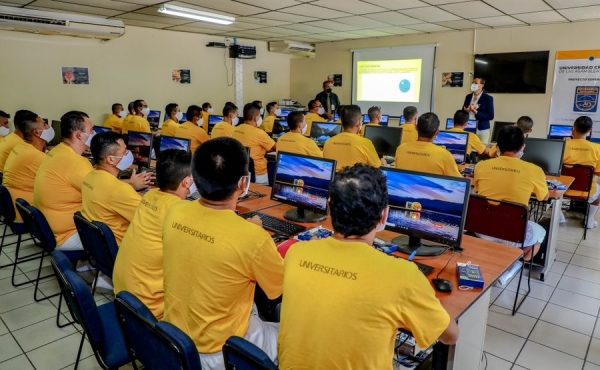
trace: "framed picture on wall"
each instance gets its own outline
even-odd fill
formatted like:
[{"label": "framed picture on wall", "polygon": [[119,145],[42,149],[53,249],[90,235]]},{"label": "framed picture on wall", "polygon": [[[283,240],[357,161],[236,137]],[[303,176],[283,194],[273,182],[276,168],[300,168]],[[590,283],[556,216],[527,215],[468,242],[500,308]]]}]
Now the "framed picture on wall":
[{"label": "framed picture on wall", "polygon": [[89,85],[89,69],[86,67],[61,67],[61,74],[62,84],[75,85]]}]

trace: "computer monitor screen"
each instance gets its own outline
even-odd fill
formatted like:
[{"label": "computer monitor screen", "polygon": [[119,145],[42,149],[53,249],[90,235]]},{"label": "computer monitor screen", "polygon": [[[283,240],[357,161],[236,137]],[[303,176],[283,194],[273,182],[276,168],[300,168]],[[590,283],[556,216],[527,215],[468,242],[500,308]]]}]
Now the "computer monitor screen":
[{"label": "computer monitor screen", "polygon": [[[566,125],[559,125],[551,124],[549,128],[549,133],[547,138],[550,139],[558,139],[573,138],[572,135],[572,126]],[[586,137],[587,140],[590,140],[591,136],[591,131]]]},{"label": "computer monitor screen", "polygon": [[455,248],[460,248],[469,196],[470,192],[470,180],[466,179],[444,176],[387,168],[381,168],[387,179],[389,207],[389,213],[385,229],[409,236],[396,238],[392,242],[397,245],[403,253],[411,254],[417,248],[417,255],[436,255],[444,252],[445,248],[430,246],[421,246],[420,239],[423,239]]},{"label": "computer monitor screen", "polygon": [[328,195],[330,182],[335,174],[336,161],[322,158],[312,157],[284,152],[278,153],[271,198],[273,200],[295,206],[299,208],[285,214],[284,217],[293,221],[306,222],[317,222],[324,219],[328,212]]},{"label": "computer monitor screen", "polygon": [[62,140],[61,135],[61,121],[57,120],[52,120],[51,125],[55,132],[54,138],[47,144],[52,145],[56,145],[60,144]]},{"label": "computer monitor screen", "polygon": [[212,131],[212,130],[216,124],[223,121],[224,117],[220,115],[209,115],[208,122],[208,131],[209,135]]},{"label": "computer monitor screen", "polygon": [[564,140],[543,139],[535,138],[526,138],[524,153],[521,159],[541,167],[545,174],[549,176],[560,176],[562,166],[565,143]]},{"label": "computer monitor screen", "polygon": [[150,111],[147,118],[148,121],[152,130],[156,130],[159,128],[160,116],[161,112],[159,111]]},{"label": "computer monitor screen", "polygon": [[512,122],[506,122],[496,121],[495,120],[491,138],[491,142],[493,143],[497,142],[498,135],[501,129],[506,126],[514,125],[514,123]]},{"label": "computer monitor screen", "polygon": [[273,137],[278,137],[290,131],[290,129],[287,121],[281,120],[275,120],[273,127],[272,133]]},{"label": "computer monitor screen", "polygon": [[395,127],[367,126],[365,126],[364,137],[371,140],[377,152],[380,156],[394,156],[398,147],[401,143],[402,129]]},{"label": "computer monitor screen", "polygon": [[450,152],[455,160],[458,164],[465,162],[467,153],[468,141],[468,133],[455,132],[445,131],[440,131],[438,135],[434,140],[435,145],[443,147]]},{"label": "computer monitor screen", "polygon": [[278,116],[276,117],[282,120],[287,120],[287,116],[292,112],[294,111],[290,110],[286,110],[282,109],[281,112],[282,113]]},{"label": "computer monitor screen", "polygon": [[105,132],[108,132],[113,131],[109,128],[97,126],[93,126],[93,129],[95,132],[97,134]]},{"label": "computer monitor screen", "polygon": [[341,124],[333,123],[321,123],[313,122],[310,133],[310,137],[318,143],[316,144],[323,145],[329,139],[334,136],[340,133],[342,128]]},{"label": "computer monitor screen", "polygon": [[400,116],[400,125],[404,125],[406,122],[405,118],[402,116]]},{"label": "computer monitor screen", "polygon": [[[382,117],[380,121],[380,124],[383,126],[387,126],[389,119],[389,115],[382,115]],[[363,123],[365,124],[370,123],[370,119],[368,115],[369,114],[364,114],[363,117]]]},{"label": "computer monitor screen", "polygon": [[141,167],[150,167],[150,156],[152,145],[153,139],[153,135],[150,133],[145,133],[133,131],[128,131],[128,140],[127,149],[131,151],[134,157],[134,163]]},{"label": "computer monitor screen", "polygon": [[160,141],[159,153],[169,149],[175,149],[184,151],[189,152],[190,148],[190,139],[179,138],[175,137],[171,137],[161,136]]},{"label": "computer monitor screen", "polygon": [[[477,127],[477,121],[475,120],[468,120],[467,125],[464,129],[465,131],[473,133],[476,133]],[[447,118],[446,129],[448,130],[454,128],[453,118]]]},{"label": "computer monitor screen", "polygon": [[338,113],[337,113],[334,114],[334,119],[333,119],[336,123],[340,118]]}]

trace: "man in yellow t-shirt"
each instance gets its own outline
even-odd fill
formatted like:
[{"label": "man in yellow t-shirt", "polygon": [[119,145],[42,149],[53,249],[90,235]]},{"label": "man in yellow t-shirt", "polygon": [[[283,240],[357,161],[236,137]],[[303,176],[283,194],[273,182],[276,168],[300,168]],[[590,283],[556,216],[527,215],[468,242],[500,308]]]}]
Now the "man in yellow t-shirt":
[{"label": "man in yellow t-shirt", "polygon": [[166,115],[168,119],[162,123],[161,130],[161,136],[174,137],[176,136],[176,131],[180,125],[179,123],[183,116],[182,112],[180,110],[178,105],[174,103],[169,103],[165,108]]},{"label": "man in yellow t-shirt", "polygon": [[211,139],[203,128],[202,107],[195,105],[190,105],[186,111],[187,121],[178,127],[175,136],[181,138],[190,139],[190,148],[192,155],[198,146]]},{"label": "man in yellow t-shirt", "polygon": [[281,110],[280,110],[277,102],[269,102],[266,107],[267,115],[264,119],[262,124],[260,127],[261,129],[269,134],[273,133],[272,132],[276,117],[281,115]]},{"label": "man in yellow t-shirt", "polygon": [[[468,156],[473,150],[479,155],[487,155],[489,151],[485,144],[482,143],[480,138],[476,134],[469,132],[467,152]],[[468,123],[469,117],[469,113],[463,110],[457,110],[454,115],[453,119],[453,123],[454,127],[448,131],[457,132],[466,132],[465,129]]]},{"label": "man in yellow t-shirt", "polygon": [[309,111],[306,115],[305,118],[307,125],[307,129],[304,135],[309,137],[311,132],[313,122],[327,122],[327,120],[321,116],[326,113],[325,112],[324,108],[319,100],[311,100],[308,105]]},{"label": "man in yellow t-shirt", "polygon": [[132,186],[117,179],[118,172],[129,168],[133,163],[133,155],[126,147],[123,141],[117,133],[109,132],[94,135],[90,147],[92,155],[96,162],[96,168],[86,175],[83,180],[82,195],[82,214],[87,220],[104,222],[112,231],[119,246],[142,198]]},{"label": "man in yellow t-shirt", "polygon": [[[534,123],[532,119],[528,116],[521,116],[514,125],[518,127],[524,132],[525,139],[531,133]],[[488,155],[492,158],[498,157],[500,155],[497,144],[496,142],[490,149]]]},{"label": "man in yellow t-shirt", "polygon": [[191,174],[191,154],[180,150],[170,149],[161,153],[156,165],[156,182],[159,189],[152,189],[144,195],[126,232],[119,250],[114,267],[113,278],[115,294],[125,290],[135,295],[149,308],[157,319],[162,320],[164,312],[163,265],[163,253],[162,230],[168,210],[196,190]]},{"label": "man in yellow t-shirt", "polygon": [[[522,153],[525,148],[523,131],[515,126],[506,126],[500,130],[497,143],[500,151],[500,157],[480,162],[476,165],[474,173],[474,189],[480,195],[493,200],[509,201],[528,206],[532,193],[539,202],[548,199],[549,194],[546,182],[546,176],[541,168],[533,164],[521,160]],[[523,248],[525,260],[529,261],[538,251],[546,233],[543,227],[531,221],[528,221],[527,234],[523,245],[509,242],[504,240],[483,235],[477,235],[485,239],[511,246]]]},{"label": "man in yellow t-shirt", "polygon": [[343,132],[331,138],[326,141],[323,150],[323,157],[336,160],[337,162],[336,168],[339,173],[343,168],[352,166],[357,163],[366,164],[377,168],[383,165],[387,165],[383,159],[380,159],[371,141],[360,136],[359,134],[362,124],[362,114],[359,107],[355,105],[346,105],[342,112],[342,126]]},{"label": "man in yellow t-shirt", "polygon": [[22,127],[23,123],[27,121],[34,121],[43,122],[42,118],[35,113],[28,110],[20,110],[15,113],[14,122],[15,127],[15,131],[7,135],[0,143],[0,173],[4,172],[4,167],[7,159],[13,148],[19,144],[23,142],[23,138]]},{"label": "man in yellow t-shirt", "polygon": [[[5,163],[3,175],[2,184],[9,190],[14,204],[18,198],[24,199],[30,204],[34,204],[34,182],[36,174],[41,164],[45,157],[44,153],[47,142],[51,141],[54,137],[54,130],[42,120],[27,120],[21,124],[24,140],[13,148]],[[17,222],[22,222],[20,214],[15,208]]]},{"label": "man in yellow t-shirt", "polygon": [[121,133],[123,122],[122,120],[126,117],[126,113],[121,103],[116,103],[111,106],[112,114],[107,117],[103,124],[103,127],[110,128],[114,132]]},{"label": "man in yellow t-shirt", "polygon": [[10,114],[0,110],[0,141],[10,133],[10,129],[9,124]]},{"label": "man in yellow t-shirt", "polygon": [[[600,173],[600,145],[591,142],[586,140],[586,136],[592,131],[593,126],[593,122],[591,118],[587,116],[580,116],[574,122],[572,131],[573,139],[566,141],[563,162],[565,166],[580,165],[594,167],[594,171],[597,177]],[[591,229],[597,227],[598,223],[595,220],[595,216],[598,210],[600,203],[600,188],[594,179],[592,182],[592,187],[589,196],[589,200],[590,205],[587,215],[587,221],[586,228]],[[573,195],[573,192],[567,191],[566,195]]]},{"label": "man in yellow t-shirt", "polygon": [[375,106],[368,109],[369,124],[363,124],[363,126],[360,133],[361,136],[364,136],[365,127],[368,126],[381,126],[380,123],[382,116],[381,112],[381,108]]},{"label": "man in yellow t-shirt", "polygon": [[162,235],[165,309],[164,320],[180,328],[193,340],[200,355],[202,369],[224,369],[222,347],[228,338],[235,335],[243,337],[258,346],[272,359],[276,359],[278,323],[262,322],[253,303],[256,284],[260,286],[270,300],[281,296],[283,280],[283,261],[276,249],[272,238],[262,229],[260,219],[256,217],[247,221],[235,214],[238,199],[247,193],[250,180],[246,150],[238,141],[231,138],[222,137],[208,141],[200,146],[193,156],[192,173],[201,197],[197,202],[179,202],[171,207],[165,219]]},{"label": "man in yellow t-shirt", "polygon": [[133,102],[133,109],[134,113],[130,119],[122,125],[122,133],[126,135],[129,131],[133,131],[147,133],[151,133],[150,125],[147,119],[150,112],[147,103],[143,100],[137,100]]},{"label": "man in yellow t-shirt", "polygon": [[129,123],[135,114],[135,112],[133,106],[134,102],[130,102],[128,105],[128,113],[125,118],[123,118],[121,129],[122,134],[126,134],[127,133],[122,131],[125,129],[123,128],[128,127]]},{"label": "man in yellow t-shirt", "polygon": [[230,104],[226,104],[223,109],[223,121],[216,124],[213,128],[211,132],[211,137],[212,139],[220,137],[232,137],[235,127],[239,122],[238,114],[239,114],[237,106]]},{"label": "man in yellow t-shirt", "polygon": [[396,151],[395,160],[395,167],[399,169],[415,171],[448,176],[462,177],[459,171],[455,160],[450,152],[443,148],[434,145],[433,142],[439,133],[440,120],[434,113],[425,113],[419,117],[417,125],[418,135],[418,140],[413,142],[408,142],[399,146]]},{"label": "man in yellow t-shirt", "polygon": [[316,143],[303,135],[307,128],[307,126],[303,112],[292,112],[287,116],[287,121],[290,131],[279,138],[276,145],[276,150],[292,153],[318,157],[322,157],[323,155]]},{"label": "man in yellow t-shirt", "polygon": [[401,144],[417,141],[418,137],[418,133],[416,127],[419,115],[416,107],[412,106],[406,106],[403,111],[403,116],[405,120],[405,124],[401,126],[403,130],[401,140]]},{"label": "man in yellow t-shirt", "polygon": [[334,234],[329,238],[295,244],[288,252],[284,261],[284,280],[278,348],[280,369],[391,369],[398,328],[411,332],[420,348],[426,348],[438,340],[447,345],[455,344],[458,337],[458,326],[442,306],[428,280],[414,264],[403,259],[392,258],[372,247],[377,232],[383,230],[388,216],[388,193],[385,177],[380,170],[364,165],[355,165],[338,173],[331,184],[329,205]]},{"label": "man in yellow t-shirt", "polygon": [[259,129],[262,119],[260,116],[260,108],[257,104],[249,103],[244,106],[243,114],[245,122],[237,126],[234,130],[232,137],[242,143],[243,146],[250,148],[250,156],[254,163],[256,182],[257,184],[268,185],[267,162],[265,158],[265,154],[276,149],[274,140],[265,132]]}]

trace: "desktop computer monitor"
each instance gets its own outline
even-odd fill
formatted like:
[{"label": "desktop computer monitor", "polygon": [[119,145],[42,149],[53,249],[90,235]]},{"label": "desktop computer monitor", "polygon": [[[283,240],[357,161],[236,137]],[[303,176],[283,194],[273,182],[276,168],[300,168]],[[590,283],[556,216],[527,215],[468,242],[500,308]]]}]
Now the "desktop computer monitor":
[{"label": "desktop computer monitor", "polygon": [[339,114],[340,113],[336,113],[335,112],[333,121],[336,122],[340,119]]},{"label": "desktop computer monitor", "polygon": [[399,120],[399,124],[402,125],[404,125],[406,122],[405,118],[402,116],[400,116]]},{"label": "desktop computer monitor", "polygon": [[521,159],[534,164],[542,168],[545,174],[549,176],[560,176],[562,166],[565,144],[565,140],[544,139],[534,138],[526,138],[524,153]]},{"label": "desktop computer monitor", "polygon": [[289,220],[299,222],[318,222],[324,220],[328,213],[329,186],[335,174],[336,166],[336,161],[327,159],[282,152],[278,152],[271,199],[280,202],[298,207],[285,213],[284,217]]},{"label": "desktop computer monitor", "polygon": [[498,142],[497,141],[498,135],[501,129],[506,126],[510,126],[516,124],[512,122],[507,122],[495,121],[494,124],[492,132],[491,141],[489,142],[494,143]]},{"label": "desktop computer monitor", "polygon": [[324,145],[325,142],[332,137],[340,133],[342,128],[341,124],[333,123],[329,123],[313,122],[311,129],[310,136],[313,140],[317,142],[318,145]]},{"label": "desktop computer monitor", "polygon": [[292,110],[287,110],[283,109],[282,108],[281,113],[277,118],[281,120],[287,120],[287,116],[292,112],[294,111]]},{"label": "desktop computer monitor", "polygon": [[[477,127],[477,121],[475,120],[468,120],[467,125],[464,130],[468,132],[475,133],[476,133]],[[453,119],[451,118],[447,118],[446,126],[446,130],[448,130],[454,128]]]},{"label": "desktop computer monitor", "polygon": [[451,153],[457,164],[465,163],[466,157],[469,153],[467,153],[468,141],[468,133],[445,131],[440,131],[438,135],[434,140],[433,144],[443,147]]},{"label": "desktop computer monitor", "polygon": [[161,136],[160,139],[159,149],[159,153],[169,149],[173,149],[182,150],[186,152],[190,152],[190,139],[179,138],[175,137],[171,137]]},{"label": "desktop computer monitor", "polygon": [[131,151],[134,157],[134,164],[136,164],[140,167],[150,167],[151,155],[151,151],[153,140],[153,135],[150,133],[145,133],[133,131],[128,131],[128,138],[127,149]]},{"label": "desktop computer monitor", "polygon": [[209,135],[212,131],[212,130],[216,124],[223,121],[224,117],[221,115],[209,115],[208,122],[208,133]]},{"label": "desktop computer monitor", "polygon": [[[389,119],[389,115],[382,115],[382,117],[380,121],[380,125],[383,126],[388,126]],[[369,114],[364,114],[363,117],[363,124],[367,124],[370,123],[370,119],[368,115]]]},{"label": "desktop computer monitor", "polygon": [[54,138],[47,144],[53,146],[60,144],[62,140],[61,135],[61,121],[57,120],[52,120],[51,125],[55,132]]},{"label": "desktop computer monitor", "polygon": [[150,111],[148,115],[147,119],[150,125],[151,130],[158,130],[159,126],[160,116],[161,112],[159,111]]},{"label": "desktop computer monitor", "polygon": [[289,125],[288,125],[287,121],[281,120],[275,120],[273,127],[272,134],[273,137],[278,137],[290,131]]},{"label": "desktop computer monitor", "polygon": [[109,128],[98,126],[93,126],[93,129],[95,132],[97,134],[105,132],[108,132],[113,131]]},{"label": "desktop computer monitor", "polygon": [[[393,239],[392,243],[396,244],[401,252],[409,255],[416,250],[418,256],[433,256],[443,254],[447,246],[457,249],[461,249],[461,244],[470,191],[470,180],[466,179],[388,168],[381,168],[387,179],[389,207],[389,213],[385,229],[405,235]],[[422,239],[443,245],[428,246],[420,243]]]},{"label": "desktop computer monitor", "polygon": [[368,126],[367,126],[365,126],[364,137],[371,140],[377,152],[380,156],[394,156],[398,147],[401,143],[402,129],[397,127]]},{"label": "desktop computer monitor", "polygon": [[[571,138],[572,140],[572,131],[573,127],[568,125],[559,125],[551,124],[549,128],[549,133],[547,137],[549,139],[559,139]],[[589,133],[586,137],[587,141],[591,139],[591,133]]]}]

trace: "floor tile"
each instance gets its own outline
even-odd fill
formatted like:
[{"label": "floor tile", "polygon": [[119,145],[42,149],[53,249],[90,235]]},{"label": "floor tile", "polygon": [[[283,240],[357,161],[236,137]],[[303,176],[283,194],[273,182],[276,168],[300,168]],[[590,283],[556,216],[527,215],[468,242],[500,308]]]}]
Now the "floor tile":
[{"label": "floor tile", "polygon": [[579,244],[581,246],[591,247],[593,248],[600,249],[600,238],[598,238],[600,234],[596,233],[589,233],[587,234],[587,238],[586,240],[582,240]]},{"label": "floor tile", "polygon": [[600,318],[596,320],[596,324],[594,328],[593,337],[593,338],[597,338],[600,339]]},{"label": "floor tile", "polygon": [[563,276],[557,288],[598,299],[600,299],[600,284],[593,283],[583,280],[567,276]]},{"label": "floor tile", "polygon": [[600,366],[592,363],[590,362],[586,362],[584,367],[583,370],[600,370]]},{"label": "floor tile", "polygon": [[511,370],[512,363],[505,360],[499,358],[489,353],[485,353],[485,355],[482,360],[481,364],[480,369],[493,370]]},{"label": "floor tile", "polygon": [[567,263],[558,261],[554,261],[550,270],[550,272],[556,273],[562,275],[568,265]]},{"label": "floor tile", "polygon": [[[102,368],[98,363],[95,357],[96,356],[90,356],[84,360],[80,360],[78,368],[78,370],[102,370]],[[64,370],[68,370],[73,369],[74,365],[75,364],[71,364],[71,365],[65,367]]]},{"label": "floor tile", "polygon": [[585,358],[586,353],[589,340],[589,336],[579,333],[542,321],[538,321],[530,335],[529,340],[583,359]]},{"label": "floor tile", "polygon": [[596,317],[549,303],[544,310],[540,318],[541,320],[578,332],[586,335],[591,336],[593,331],[593,326],[596,320]]},{"label": "floor tile", "polygon": [[15,331],[12,334],[25,352],[28,352],[34,349],[50,343],[77,332],[77,331],[74,327],[70,325],[64,328],[57,328],[55,317],[51,318]]},{"label": "floor tile", "polygon": [[575,255],[577,255],[594,258],[596,259],[600,258],[600,249],[598,248],[594,248],[581,245],[575,250]]},{"label": "floor tile", "polygon": [[516,313],[514,317],[511,310],[496,306],[492,306],[488,313],[488,320],[487,325],[499,329],[524,338],[528,337],[536,323],[536,319],[519,313]]},{"label": "floor tile", "polygon": [[498,297],[501,293],[502,293],[503,289],[498,287],[492,286],[490,290],[490,303],[493,304],[493,303]]},{"label": "floor tile", "polygon": [[[76,333],[34,350],[27,354],[37,370],[53,370],[60,369],[75,362],[76,357],[81,337],[80,333]],[[86,342],[83,347],[82,354],[82,358],[86,358],[92,354],[93,354],[90,345]],[[55,355],[60,352],[60,356]]]},{"label": "floor tile", "polygon": [[517,356],[522,347],[525,342],[525,339],[487,325],[485,340],[484,351],[508,361],[513,362]]},{"label": "floor tile", "polygon": [[[13,331],[27,326],[44,320],[55,316],[57,311],[56,307],[46,300],[38,303],[32,303],[26,306],[7,312],[0,314],[0,316],[11,331]],[[31,297],[31,301],[33,302],[33,297]]]},{"label": "floor tile", "polygon": [[5,334],[9,332],[8,328],[6,326],[2,321],[1,319],[0,321],[0,336]]},{"label": "floor tile", "polygon": [[34,287],[27,287],[27,288],[6,294],[1,297],[2,305],[0,305],[0,313],[6,312],[32,303],[33,301]]},{"label": "floor tile", "polygon": [[18,344],[14,339],[11,334],[6,334],[0,337],[0,362],[4,361],[23,354],[23,352],[20,348]]},{"label": "floor tile", "polygon": [[11,359],[5,362],[0,363],[0,370],[17,370],[15,369],[22,370],[35,370],[25,355],[21,355]]},{"label": "floor tile", "polygon": [[587,361],[593,363],[597,365],[600,365],[600,339],[594,338],[592,338],[592,339],[586,360]]},{"label": "floor tile", "polygon": [[584,280],[598,284],[600,284],[600,271],[598,271],[570,264],[565,271],[564,275]]},{"label": "floor tile", "polygon": [[590,315],[597,316],[600,308],[600,300],[560,289],[556,289],[553,294],[549,302],[554,304],[572,309],[578,311],[583,312]]},{"label": "floor tile", "polygon": [[519,365],[532,370],[554,370],[577,369],[583,367],[583,360],[530,341],[528,341],[523,349],[516,362]]},{"label": "floor tile", "polygon": [[569,248],[569,245],[575,244],[575,245],[579,243],[581,241],[582,237],[580,236],[565,234],[558,233],[557,240],[557,249],[573,252],[575,250],[568,250],[563,248]]},{"label": "floor tile", "polygon": [[518,365],[512,365],[514,366],[510,369],[513,370],[530,370],[528,369],[527,369]]},{"label": "floor tile", "polygon": [[559,250],[556,250],[556,261],[565,262],[565,263],[569,263],[573,255],[573,253],[571,253]]},{"label": "floor tile", "polygon": [[590,257],[578,254],[575,254],[571,260],[570,264],[579,266],[595,270],[600,270],[600,259]]}]

